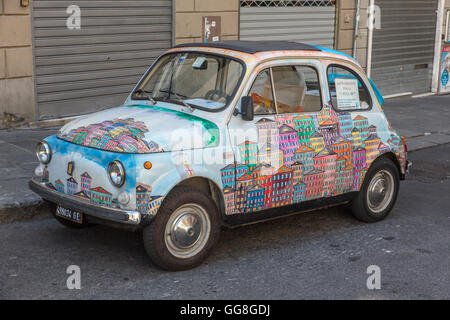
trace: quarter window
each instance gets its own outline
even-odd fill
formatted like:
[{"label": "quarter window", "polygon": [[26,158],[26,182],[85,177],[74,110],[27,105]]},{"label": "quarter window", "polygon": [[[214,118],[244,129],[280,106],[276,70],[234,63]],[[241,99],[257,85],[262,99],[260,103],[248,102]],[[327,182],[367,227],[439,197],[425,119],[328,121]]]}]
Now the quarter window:
[{"label": "quarter window", "polygon": [[356,73],[347,68],[335,65],[331,65],[327,71],[329,88],[331,99],[331,103],[336,110],[348,111],[349,110],[366,110],[372,108],[372,102],[370,94],[364,83]]}]

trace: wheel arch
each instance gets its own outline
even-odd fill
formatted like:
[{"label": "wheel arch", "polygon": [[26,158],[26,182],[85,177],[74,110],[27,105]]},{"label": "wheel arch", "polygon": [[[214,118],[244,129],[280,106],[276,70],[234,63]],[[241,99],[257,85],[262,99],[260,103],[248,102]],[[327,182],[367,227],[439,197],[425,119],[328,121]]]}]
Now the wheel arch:
[{"label": "wheel arch", "polygon": [[369,168],[369,170],[371,169],[374,164],[378,161],[382,159],[388,159],[392,161],[395,165],[398,171],[398,173],[400,177],[402,176],[402,172],[400,162],[394,152],[388,151],[378,156],[372,163]]},{"label": "wheel arch", "polygon": [[222,216],[225,214],[225,202],[223,194],[220,188],[217,183],[213,180],[207,177],[201,176],[195,176],[185,179],[175,186],[171,191],[175,188],[179,186],[191,186],[199,189],[211,196],[211,197],[216,204]]},{"label": "wheel arch", "polygon": [[183,186],[188,186],[196,188],[200,190],[206,194],[209,195],[216,205],[218,209],[221,214],[222,222],[225,215],[225,202],[223,194],[220,188],[216,182],[210,178],[203,176],[193,176],[182,180],[175,184],[171,186],[167,193],[165,194],[163,202],[164,202],[168,195],[172,192],[178,187]]},{"label": "wheel arch", "polygon": [[367,182],[366,181],[367,173],[371,170],[373,166],[381,160],[383,159],[387,159],[393,162],[396,167],[397,168],[400,179],[402,179],[403,175],[402,171],[401,170],[401,166],[399,161],[397,157],[393,152],[389,151],[378,156],[371,164],[367,170],[367,172],[365,176],[364,175],[364,179],[363,183]]}]

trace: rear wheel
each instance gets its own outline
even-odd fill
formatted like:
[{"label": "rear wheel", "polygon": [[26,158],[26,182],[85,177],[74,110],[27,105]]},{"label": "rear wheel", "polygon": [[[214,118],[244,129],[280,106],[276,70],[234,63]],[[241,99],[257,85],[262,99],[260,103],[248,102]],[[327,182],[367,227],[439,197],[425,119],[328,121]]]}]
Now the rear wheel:
[{"label": "rear wheel", "polygon": [[359,220],[366,222],[376,222],[385,218],[393,208],[396,200],[399,188],[399,173],[395,164],[390,160],[386,158],[382,158],[375,162],[367,173],[363,185],[351,205],[353,215]]},{"label": "rear wheel", "polygon": [[147,252],[153,263],[164,269],[173,271],[190,269],[199,265],[204,261],[217,241],[220,233],[220,219],[218,210],[215,204],[209,196],[197,189],[189,187],[178,187],[167,196],[152,223],[144,229],[143,236],[144,245]]}]

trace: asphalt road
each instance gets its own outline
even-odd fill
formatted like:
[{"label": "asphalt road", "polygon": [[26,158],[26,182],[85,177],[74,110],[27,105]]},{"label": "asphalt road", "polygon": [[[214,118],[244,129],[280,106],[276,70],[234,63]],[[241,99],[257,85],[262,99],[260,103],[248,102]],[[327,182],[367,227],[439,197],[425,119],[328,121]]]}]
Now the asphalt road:
[{"label": "asphalt road", "polygon": [[[224,230],[219,245],[205,264],[193,270],[173,273],[161,271],[150,264],[143,247],[139,233],[131,233],[99,226],[81,230],[68,230],[52,219],[38,220],[0,225],[0,299],[133,299],[137,298],[154,299],[450,299],[450,144],[410,153],[410,159],[414,162],[413,173],[403,182],[395,208],[386,220],[375,224],[366,224],[356,221],[343,209],[331,209],[308,213],[231,230]],[[78,265],[81,269],[81,290],[69,290],[66,286],[68,265]],[[367,267],[375,264],[381,268],[381,290],[367,290]]]}]

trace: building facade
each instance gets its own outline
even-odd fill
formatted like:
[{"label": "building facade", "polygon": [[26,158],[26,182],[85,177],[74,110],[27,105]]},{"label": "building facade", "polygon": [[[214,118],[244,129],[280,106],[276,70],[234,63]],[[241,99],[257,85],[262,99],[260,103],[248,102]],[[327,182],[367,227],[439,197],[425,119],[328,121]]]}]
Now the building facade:
[{"label": "building facade", "polygon": [[287,205],[291,203],[292,194],[293,186],[293,174],[292,169],[285,166],[282,166],[275,172],[272,178],[272,185],[271,208],[276,207]]},{"label": "building facade", "polygon": [[289,166],[292,165],[294,157],[294,152],[298,149],[299,145],[298,137],[297,135],[297,131],[287,124],[283,124],[279,129],[279,134],[277,135],[278,145],[279,149],[282,150],[283,154],[284,164]]},{"label": "building facade", "polygon": [[[67,1],[53,0],[51,11],[44,0],[25,2],[14,0],[0,0],[0,121],[5,113],[14,115],[1,123],[6,127],[9,121],[35,122],[81,115],[109,105],[117,105],[123,102],[134,85],[158,55],[175,44],[190,42],[201,42],[205,40],[204,24],[212,17],[220,22],[219,40],[288,40],[315,44],[342,51],[355,57],[373,78],[383,95],[409,94],[437,91],[439,64],[446,10],[450,8],[450,0],[404,1],[378,0],[326,0],[320,1],[298,0],[289,1],[275,0],[145,0],[137,2],[95,1],[84,7],[84,2],[72,1],[70,5],[78,5],[80,10],[79,25],[72,17],[78,13],[68,7]],[[294,120],[286,125],[296,129],[300,138],[313,134],[318,129],[309,124]],[[331,121],[339,121],[344,131],[340,135],[350,139],[350,128],[345,125],[349,119],[343,117]],[[368,9],[371,2],[375,7],[373,28],[368,28]],[[414,38],[414,44],[397,40]],[[96,141],[92,143],[115,143],[112,141]],[[259,144],[276,142],[267,140]],[[95,16],[101,10],[101,17]]]}]

